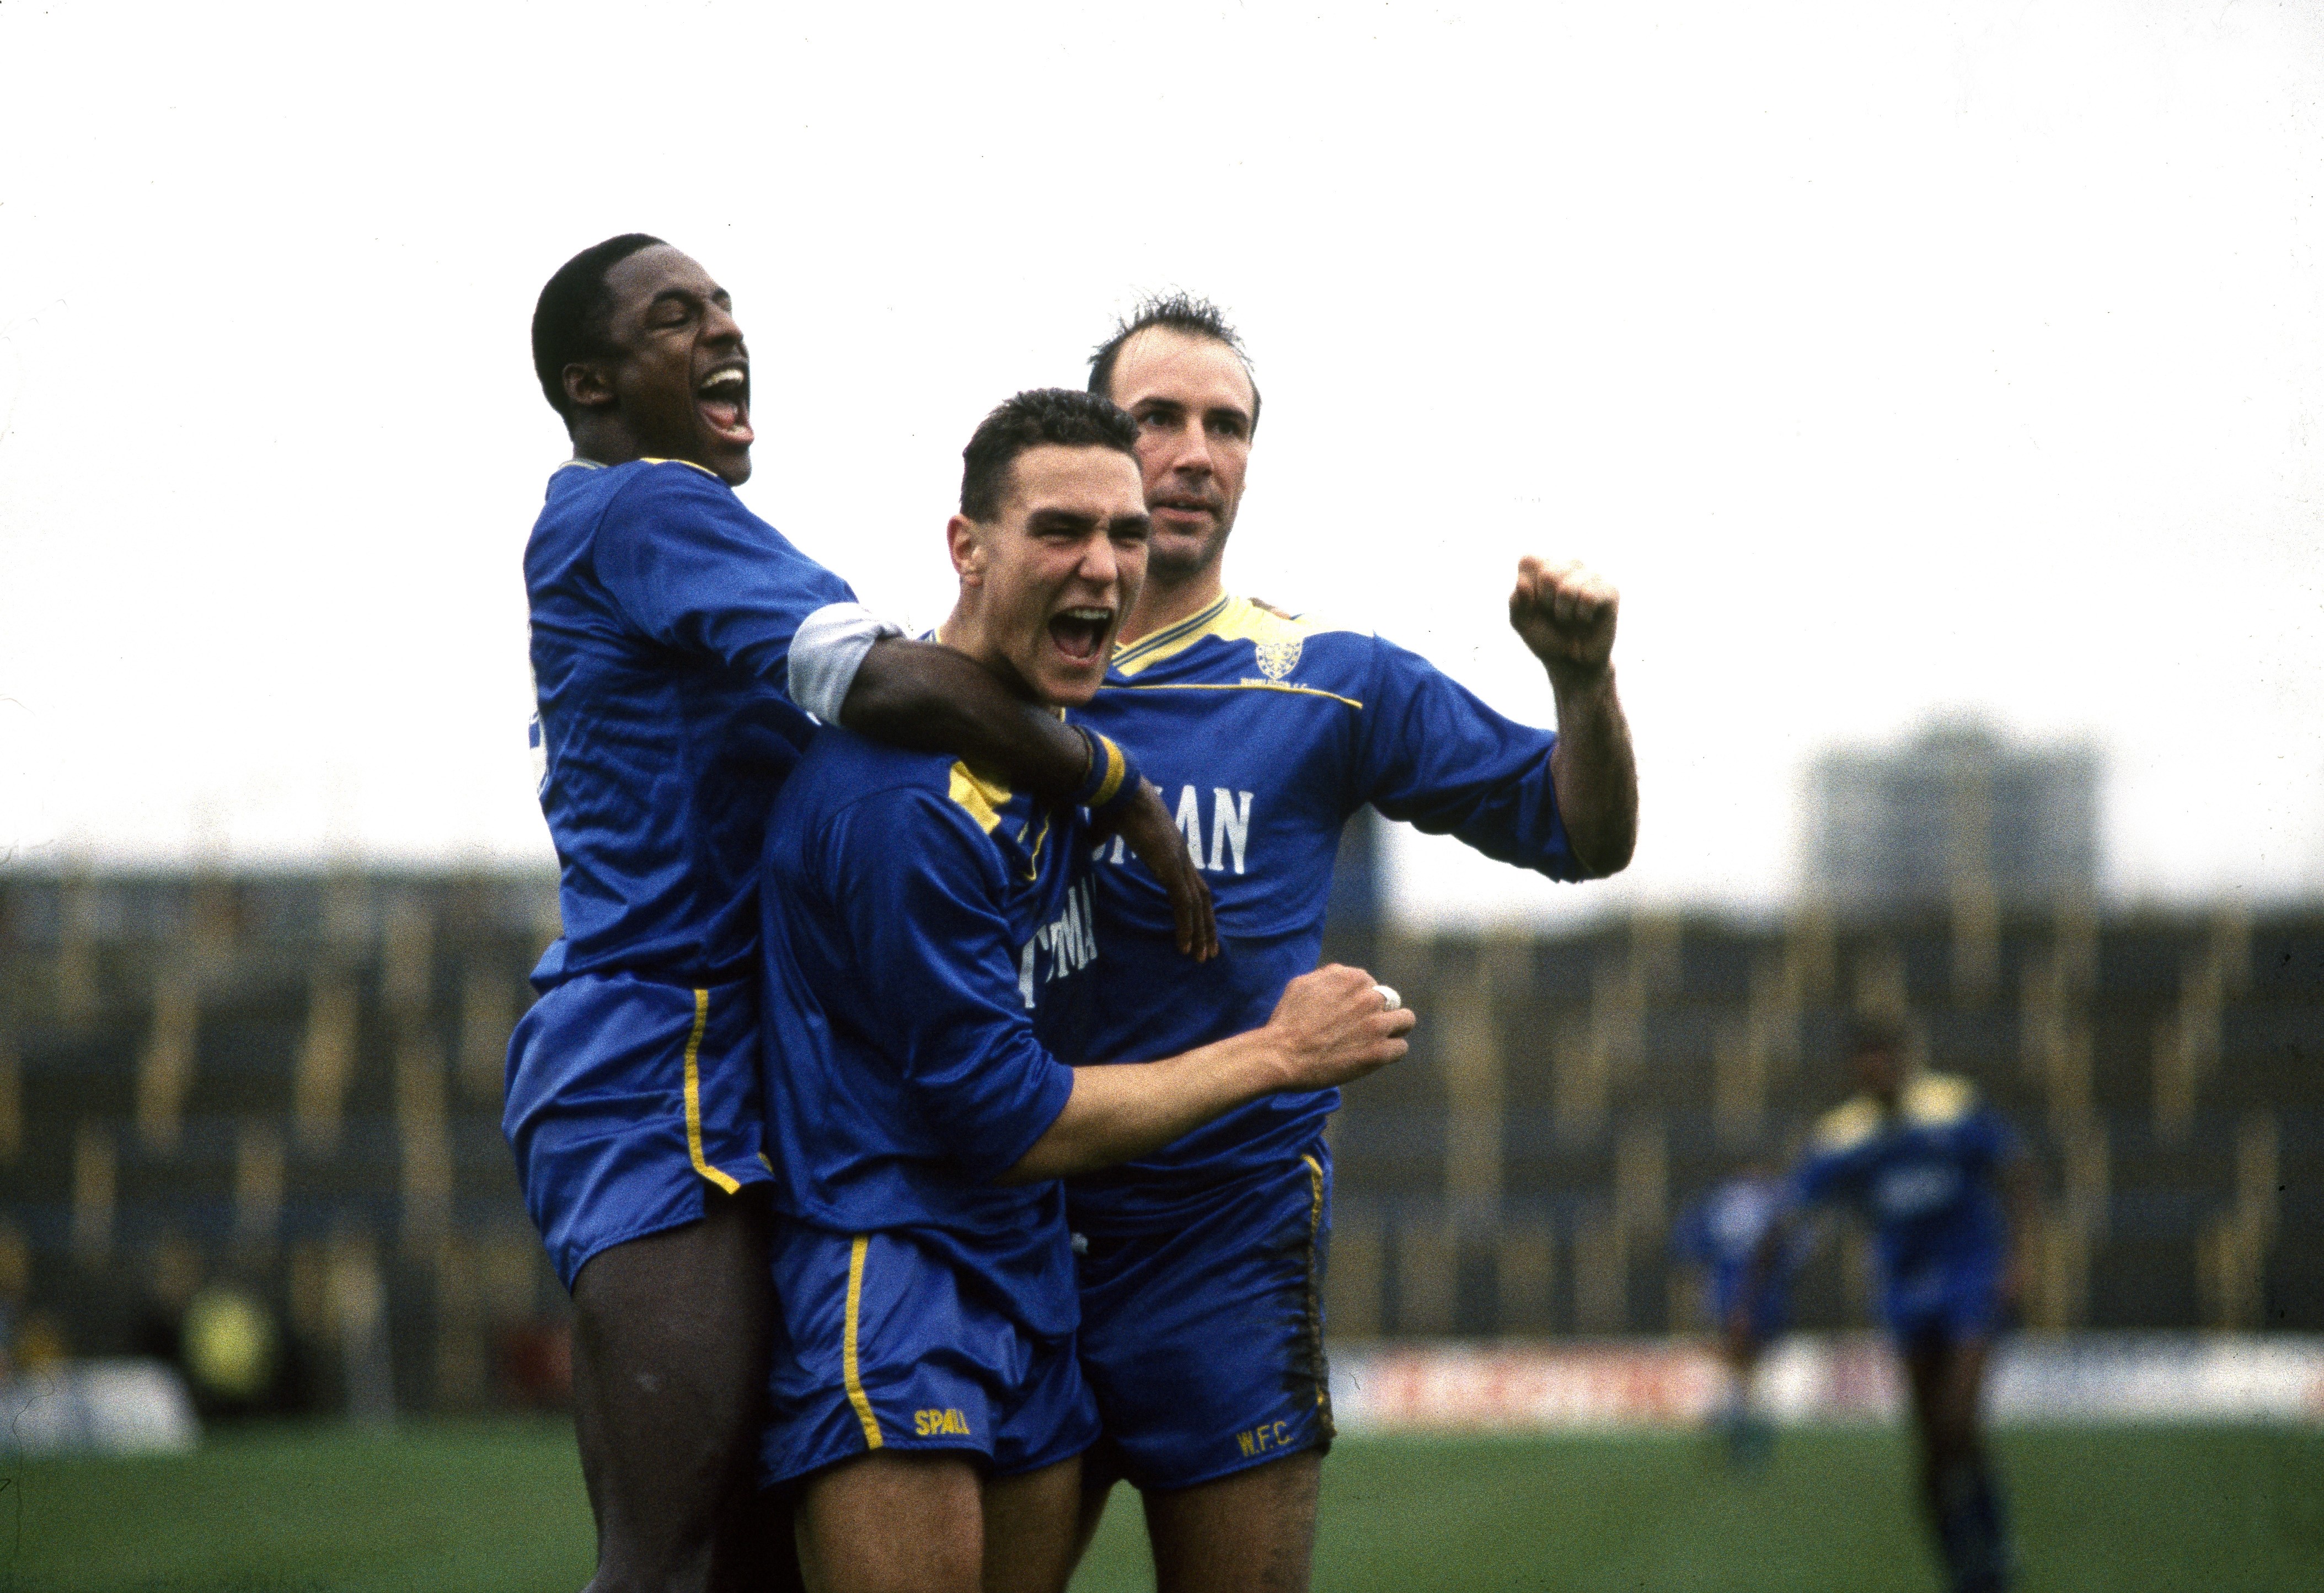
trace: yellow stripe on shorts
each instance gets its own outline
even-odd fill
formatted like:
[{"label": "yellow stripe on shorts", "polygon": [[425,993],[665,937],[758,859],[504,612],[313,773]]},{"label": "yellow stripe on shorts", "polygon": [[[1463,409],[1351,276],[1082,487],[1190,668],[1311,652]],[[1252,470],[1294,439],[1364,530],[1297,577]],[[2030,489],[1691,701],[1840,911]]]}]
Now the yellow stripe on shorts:
[{"label": "yellow stripe on shorts", "polygon": [[696,1013],[684,1055],[684,1097],[687,1145],[692,1165],[698,1174],[731,1195],[739,1192],[739,1182],[706,1162],[704,1150],[700,1116],[698,1053],[706,1027],[709,997],[707,989],[694,990]]},{"label": "yellow stripe on shorts", "polygon": [[[1301,1159],[1309,1169],[1311,1183],[1310,1238],[1308,1251],[1311,1283],[1311,1332],[1320,1347],[1321,1330],[1312,1318],[1314,1289],[1312,1282],[1316,1248],[1320,1234],[1320,1222],[1324,1204],[1324,1175],[1318,1161],[1313,1156],[1303,1156]],[[1319,1377],[1315,1402],[1320,1406],[1328,1404],[1328,1387],[1324,1381]]]},{"label": "yellow stripe on shorts", "polygon": [[858,1235],[853,1238],[851,1249],[843,1344],[843,1374],[847,1395],[863,1429],[868,1449],[878,1450],[884,1443],[875,1414],[861,1383],[858,1355],[861,1295],[869,1235]]}]

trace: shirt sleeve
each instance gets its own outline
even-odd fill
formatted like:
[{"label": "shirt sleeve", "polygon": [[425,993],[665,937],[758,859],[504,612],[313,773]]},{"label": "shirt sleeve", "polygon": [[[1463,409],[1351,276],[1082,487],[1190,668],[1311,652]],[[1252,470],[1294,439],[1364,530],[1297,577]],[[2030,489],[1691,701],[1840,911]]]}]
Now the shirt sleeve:
[{"label": "shirt sleeve", "polygon": [[1849,1163],[1846,1156],[1835,1154],[1810,1155],[1802,1161],[1793,1174],[1790,1193],[1792,1203],[1798,1208],[1838,1202],[1846,1196],[1845,1180]]},{"label": "shirt sleeve", "polygon": [[853,591],[747,510],[723,482],[688,465],[650,465],[614,496],[595,532],[593,553],[595,573],[624,616],[652,640],[666,646],[710,654],[783,692],[788,687],[788,657],[794,635],[809,614],[829,603],[853,600]]},{"label": "shirt sleeve", "polygon": [[906,635],[904,626],[878,615],[858,602],[833,603],[815,611],[800,624],[789,649],[788,673],[789,695],[796,705],[827,723],[840,723],[840,711],[862,661],[876,640]]},{"label": "shirt sleeve", "polygon": [[957,806],[930,789],[905,787],[872,794],[844,809],[832,822],[824,841],[834,849],[836,906],[860,953],[858,975],[868,987],[863,1007],[885,1030],[877,1036],[933,1129],[973,1182],[989,1182],[1013,1167],[1062,1112],[1073,1088],[1073,1070],[1048,1053],[1035,1038],[1032,1007],[1019,981],[1019,951],[1002,911],[1001,861],[983,833]]},{"label": "shirt sleeve", "polygon": [[1549,762],[1556,734],[1507,719],[1420,657],[1384,640],[1378,640],[1379,660],[1362,720],[1357,802],[1370,801],[1386,815],[1432,833],[1449,833],[1488,856],[1567,881],[1584,878],[1558,812]]},{"label": "shirt sleeve", "polygon": [[2007,1165],[2024,1153],[2021,1138],[2002,1116],[1988,1107],[1979,1106],[1962,1128],[1961,1139],[1976,1165],[1988,1172]]}]

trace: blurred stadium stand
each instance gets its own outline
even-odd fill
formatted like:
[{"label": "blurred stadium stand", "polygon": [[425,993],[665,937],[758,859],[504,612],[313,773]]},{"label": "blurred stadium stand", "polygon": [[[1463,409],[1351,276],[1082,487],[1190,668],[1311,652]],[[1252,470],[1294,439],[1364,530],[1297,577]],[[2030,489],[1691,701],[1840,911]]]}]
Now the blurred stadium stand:
[{"label": "blurred stadium stand", "polygon": [[[2085,907],[1989,908],[1797,915],[1765,924],[1644,913],[1558,936],[1404,936],[1343,916],[1329,953],[1366,962],[1425,1016],[1411,1060],[1355,1087],[1333,1127],[1338,1211],[1329,1300],[1336,1337],[1653,1332],[1693,1325],[1665,1247],[1671,1214],[1751,1154],[1784,1156],[1841,1091],[1838,1035],[1852,1011],[1906,1016],[1930,1064],[1976,1078],[2032,1139],[2051,1193],[2034,1321],[2047,1327],[2324,1329],[2324,909],[2102,916]],[[152,1351],[198,1287],[235,1283],[277,1312],[291,1349],[279,1404],[374,1416],[555,1400],[564,1299],[521,1207],[498,1121],[503,1044],[529,994],[523,976],[555,929],[554,879],[530,876],[31,876],[0,879],[0,1294],[26,1342],[44,1333],[77,1356]],[[1848,1237],[1803,1279],[1799,1314],[1807,1327],[1862,1323],[1865,1247]]]}]

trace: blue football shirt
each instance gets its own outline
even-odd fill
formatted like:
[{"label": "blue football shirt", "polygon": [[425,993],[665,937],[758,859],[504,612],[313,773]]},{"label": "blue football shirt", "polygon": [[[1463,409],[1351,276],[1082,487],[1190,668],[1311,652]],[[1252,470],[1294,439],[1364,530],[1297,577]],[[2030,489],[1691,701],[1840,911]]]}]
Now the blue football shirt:
[{"label": "blue football shirt", "polygon": [[[1772,1176],[1737,1175],[1720,1183],[1685,1211],[1673,1233],[1673,1249],[1683,1259],[1704,1268],[1711,1275],[1712,1310],[1721,1321],[1734,1304],[1760,1244],[1790,1204],[1790,1193],[1782,1179]],[[1802,1225],[1779,1254],[1763,1285],[1759,1312],[1764,1320],[1780,1320],[1790,1285],[1815,1242],[1812,1227]]]},{"label": "blue football shirt", "polygon": [[1098,944],[1085,826],[1078,807],[1049,807],[940,755],[901,751],[827,726],[788,779],[768,825],[763,886],[762,1078],[779,1211],[838,1234],[908,1228],[1014,1295],[1012,1308],[1034,1332],[1065,1332],[1077,1321],[1070,1266],[1057,1266],[1064,1235],[1061,1185],[996,1185],[1064,1110],[1087,1019]]},{"label": "blue football shirt", "polygon": [[[1286,983],[1317,965],[1335,853],[1344,823],[1367,804],[1430,833],[1451,833],[1489,856],[1563,880],[1582,878],[1559,816],[1549,767],[1555,734],[1508,720],[1416,655],[1365,631],[1341,629],[1232,596],[1117,651],[1103,689],[1076,715],[1129,750],[1175,813],[1213,892],[1222,955],[1198,966],[1176,950],[1170,906],[1159,883],[1118,841],[1102,848],[1096,879],[1108,955],[1098,968],[1091,1061],[1139,1061],[1172,1054],[1265,1024]],[[1085,1231],[1131,1232],[1167,1229],[1206,1188],[1301,1155],[1340,1100],[1335,1090],[1274,1097],[1246,1106],[1135,1164],[1071,1181],[1072,1220]]]},{"label": "blue football shirt", "polygon": [[756,976],[756,870],[770,799],[814,729],[786,693],[788,651],[801,620],[826,603],[853,600],[847,585],[798,551],[711,472],[686,462],[645,460],[608,467],[576,461],[553,474],[525,555],[542,807],[558,854],[563,931],[533,973],[543,991],[576,974],[623,972],[690,987]]},{"label": "blue football shirt", "polygon": [[1857,1097],[1823,1117],[1794,1177],[1794,1196],[1802,1203],[1831,1203],[1857,1211],[1872,1225],[1884,1276],[1891,1287],[1930,1268],[1997,1266],[2008,1233],[1994,1178],[1998,1169],[2022,1153],[2015,1135],[1965,1079],[1924,1073],[1906,1085],[1892,1117],[1870,1096]]}]

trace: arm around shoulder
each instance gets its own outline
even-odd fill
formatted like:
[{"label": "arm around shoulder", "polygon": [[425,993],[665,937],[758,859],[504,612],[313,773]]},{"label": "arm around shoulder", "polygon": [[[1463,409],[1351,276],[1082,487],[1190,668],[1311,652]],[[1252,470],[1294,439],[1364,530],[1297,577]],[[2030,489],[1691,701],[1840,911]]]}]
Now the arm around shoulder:
[{"label": "arm around shoulder", "polygon": [[[1053,801],[1075,801],[1092,768],[1094,741],[1056,716],[1017,697],[981,664],[947,646],[888,636],[869,641],[835,710],[840,723],[872,739],[918,750],[952,753]],[[1210,892],[1187,854],[1182,835],[1152,787],[1132,770],[1113,824],[1169,893],[1179,949],[1202,960],[1216,953],[1215,928]]]}]

